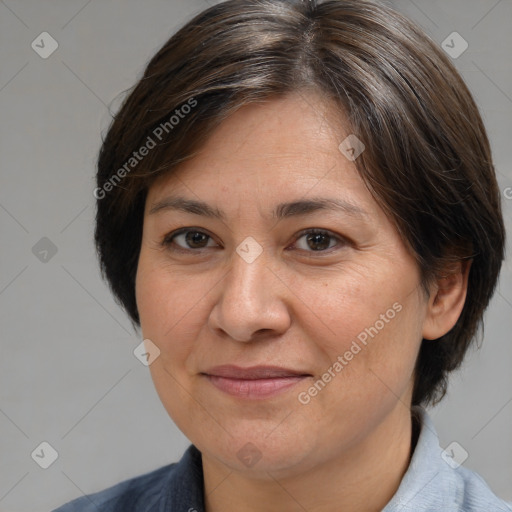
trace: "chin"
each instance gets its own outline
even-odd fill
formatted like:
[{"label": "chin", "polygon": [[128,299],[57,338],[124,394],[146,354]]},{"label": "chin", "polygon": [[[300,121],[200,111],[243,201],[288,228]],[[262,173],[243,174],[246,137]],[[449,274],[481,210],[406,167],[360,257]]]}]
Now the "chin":
[{"label": "chin", "polygon": [[317,453],[313,436],[283,428],[274,423],[272,427],[266,422],[258,428],[254,428],[256,422],[252,420],[252,428],[245,422],[241,422],[238,428],[220,437],[210,438],[205,438],[204,432],[198,434],[198,440],[190,439],[200,451],[221,462],[231,470],[248,474],[268,479],[268,473],[277,474],[284,476],[293,472],[294,468],[302,472],[315,465],[313,454]]}]

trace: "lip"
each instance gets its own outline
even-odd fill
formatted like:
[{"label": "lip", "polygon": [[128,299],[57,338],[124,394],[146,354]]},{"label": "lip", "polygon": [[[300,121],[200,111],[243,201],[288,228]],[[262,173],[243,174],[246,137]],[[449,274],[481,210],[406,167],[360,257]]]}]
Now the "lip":
[{"label": "lip", "polygon": [[311,376],[305,371],[285,368],[276,366],[261,365],[243,368],[235,365],[220,365],[203,372],[208,375],[222,377],[233,379],[242,379],[247,380],[291,377],[304,376]]},{"label": "lip", "polygon": [[300,382],[312,375],[302,371],[274,366],[256,366],[245,368],[232,365],[222,365],[210,369],[202,374],[208,379],[208,381],[218,389],[230,395],[241,398],[252,399],[262,399],[277,395],[291,388]]}]

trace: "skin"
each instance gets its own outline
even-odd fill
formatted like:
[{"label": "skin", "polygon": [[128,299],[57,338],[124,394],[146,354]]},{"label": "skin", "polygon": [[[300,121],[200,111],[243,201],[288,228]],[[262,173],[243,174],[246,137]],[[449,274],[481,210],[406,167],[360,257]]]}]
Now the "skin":
[{"label": "skin", "polygon": [[[451,329],[459,316],[465,299],[469,266],[461,267],[431,286],[429,297],[421,289],[419,268],[401,240],[396,229],[367,190],[354,165],[337,148],[350,132],[332,118],[333,107],[310,91],[243,107],[221,124],[195,157],[183,163],[175,173],[161,176],[148,191],[141,248],[136,281],[136,295],[143,336],[158,346],[161,355],[149,366],[155,387],[170,417],[202,453],[206,511],[377,511],[381,510],[396,491],[411,458],[411,402],[414,366],[422,338],[436,339]],[[269,399],[256,401],[230,396],[215,388],[201,373],[219,364],[277,365],[301,370],[313,376]],[[360,333],[374,324],[397,302],[402,308],[306,405],[298,400],[350,346]],[[276,221],[270,213],[278,203],[314,197],[343,198],[367,212],[364,218],[342,212],[321,210]],[[153,205],[172,194],[200,200],[224,211],[225,220],[169,209],[150,214]],[[261,245],[262,253],[249,264],[235,249],[250,235]],[[164,238],[183,226],[209,235],[192,246],[182,234],[163,247]],[[237,454],[249,441],[261,458],[250,468]],[[315,243],[299,232],[311,228],[325,230],[332,235]]]}]

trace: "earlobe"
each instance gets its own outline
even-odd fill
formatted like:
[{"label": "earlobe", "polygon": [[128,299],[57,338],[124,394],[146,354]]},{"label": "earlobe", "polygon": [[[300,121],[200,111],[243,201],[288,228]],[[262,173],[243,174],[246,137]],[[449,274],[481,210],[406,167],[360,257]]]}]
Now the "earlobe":
[{"label": "earlobe", "polygon": [[440,276],[432,287],[431,294],[427,306],[427,310],[424,322],[422,335],[424,339],[433,340],[437,339],[449,332],[454,326],[460,316],[465,302],[467,291],[469,274],[472,260],[464,260],[458,262],[447,272]]}]

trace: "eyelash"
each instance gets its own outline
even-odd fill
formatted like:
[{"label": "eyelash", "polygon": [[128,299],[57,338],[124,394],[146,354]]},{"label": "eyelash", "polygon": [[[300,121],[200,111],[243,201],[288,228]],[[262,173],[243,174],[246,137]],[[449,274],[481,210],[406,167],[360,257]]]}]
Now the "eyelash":
[{"label": "eyelash", "polygon": [[[166,235],[161,243],[162,247],[174,252],[191,254],[189,253],[197,253],[202,254],[208,247],[196,249],[191,248],[187,249],[176,245],[173,239],[182,234],[190,232],[195,233],[200,233],[207,236],[211,241],[212,237],[202,230],[194,228],[182,228]],[[302,231],[298,234],[293,243],[294,244],[304,236],[310,234],[317,234],[326,235],[333,239],[337,240],[339,247],[349,245],[349,241],[343,237],[334,234],[327,230],[310,228]],[[317,254],[329,254],[334,250],[336,250],[336,246],[323,250],[313,251],[300,250],[314,255]]]}]

